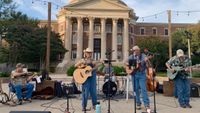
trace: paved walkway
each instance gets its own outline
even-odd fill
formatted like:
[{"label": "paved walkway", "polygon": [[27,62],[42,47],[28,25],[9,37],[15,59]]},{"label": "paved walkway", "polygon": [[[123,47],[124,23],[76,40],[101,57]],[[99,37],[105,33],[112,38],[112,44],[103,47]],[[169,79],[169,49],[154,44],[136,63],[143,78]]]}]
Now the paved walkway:
[{"label": "paved walkway", "polygon": [[[64,112],[66,108],[66,99],[63,99],[55,98],[51,100],[35,100],[34,99],[32,103],[24,103],[23,105],[19,105],[14,107],[0,104],[0,113],[8,113],[11,111],[51,111],[51,113],[64,113]],[[172,97],[166,97],[161,94],[156,94],[157,112],[158,113],[200,113],[200,98],[191,98],[191,105],[194,107],[191,109],[183,109],[178,106],[178,104],[177,99],[176,99]],[[118,100],[119,101],[111,100],[111,113],[134,113],[134,102],[132,98],[127,101],[125,100],[125,96],[121,95],[115,97],[113,98]],[[73,113],[83,113],[81,110],[81,96],[76,94],[76,98],[71,98],[69,102],[70,108],[70,112]],[[51,75],[52,79],[62,80],[66,82],[70,82],[71,78],[66,78],[66,75],[62,74],[64,75]],[[102,109],[102,113],[107,113],[107,108],[108,102],[106,101],[103,102],[102,95],[99,96]],[[152,110],[153,108],[153,98],[152,94],[148,94],[150,95],[151,105]],[[8,89],[8,88],[7,84],[3,84],[3,88],[7,93]],[[88,105],[89,103],[88,108],[92,107],[91,106],[91,100],[89,100]],[[88,113],[95,113],[94,109],[87,112]],[[140,113],[143,111],[141,110],[136,113]]]}]

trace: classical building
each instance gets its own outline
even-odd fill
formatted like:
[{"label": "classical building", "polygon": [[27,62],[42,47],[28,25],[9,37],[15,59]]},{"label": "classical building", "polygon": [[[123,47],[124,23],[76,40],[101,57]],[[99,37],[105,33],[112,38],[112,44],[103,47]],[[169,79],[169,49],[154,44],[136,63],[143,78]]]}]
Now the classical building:
[{"label": "classical building", "polygon": [[134,9],[129,8],[125,3],[120,0],[71,0],[69,4],[63,7],[58,13],[57,18],[58,28],[58,32],[63,39],[65,48],[70,51],[65,54],[64,59],[62,63],[57,66],[62,67],[71,61],[81,59],[83,56],[83,50],[88,47],[92,49],[94,53],[93,56],[94,60],[106,59],[106,50],[113,50],[112,55],[112,59],[120,63],[124,59],[128,57],[130,48],[133,43],[133,39],[129,35],[129,25],[131,24],[135,25],[137,18],[133,10]]},{"label": "classical building", "polygon": [[[134,40],[141,37],[158,36],[164,38],[168,38],[168,27],[167,23],[136,23],[138,17],[135,14],[134,10],[126,5],[122,0],[70,0],[69,4],[60,9],[57,15],[57,21],[52,21],[52,30],[59,33],[65,47],[69,51],[65,55],[62,63],[59,64],[58,67],[66,67],[67,64],[74,63],[74,61],[81,59],[83,56],[83,50],[89,47],[94,51],[93,58],[96,60],[102,59],[106,59],[106,52],[109,50],[113,50],[112,55],[112,59],[117,61],[117,63],[122,63],[122,61],[128,57],[130,48],[135,44]],[[183,29],[194,24],[172,24],[172,31],[175,31],[177,29]],[[48,23],[45,21],[41,21],[40,26],[44,26]]]}]

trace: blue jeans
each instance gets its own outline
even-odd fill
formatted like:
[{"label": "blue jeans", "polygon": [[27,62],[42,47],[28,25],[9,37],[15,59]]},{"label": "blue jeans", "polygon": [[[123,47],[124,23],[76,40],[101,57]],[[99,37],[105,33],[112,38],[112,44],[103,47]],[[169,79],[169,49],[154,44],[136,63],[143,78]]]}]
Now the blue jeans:
[{"label": "blue jeans", "polygon": [[[26,99],[30,99],[31,98],[34,86],[33,84],[27,83],[25,86],[26,91],[25,96]],[[22,90],[23,86],[21,85],[14,85],[14,88],[16,92],[17,97],[20,101],[23,97],[22,96]]]},{"label": "blue jeans", "polygon": [[190,101],[190,80],[188,79],[184,79],[178,76],[173,80],[175,81],[176,89],[177,94],[179,103],[181,105],[188,105]]},{"label": "blue jeans", "polygon": [[85,108],[87,107],[87,103],[89,95],[89,93],[92,98],[92,104],[94,107],[97,103],[97,95],[96,91],[97,93],[96,86],[96,73],[97,72],[93,71],[92,76],[88,78],[84,84],[82,86],[82,107]]},{"label": "blue jeans", "polygon": [[147,93],[146,84],[146,72],[136,72],[133,76],[132,74],[132,79],[133,91],[135,91],[136,95],[136,101],[137,105],[141,105],[140,95],[140,91],[141,91],[143,99],[144,105],[145,107],[149,106],[149,98]]},{"label": "blue jeans", "polygon": [[177,92],[177,87],[175,83],[174,84],[174,95],[176,99],[178,97]]}]

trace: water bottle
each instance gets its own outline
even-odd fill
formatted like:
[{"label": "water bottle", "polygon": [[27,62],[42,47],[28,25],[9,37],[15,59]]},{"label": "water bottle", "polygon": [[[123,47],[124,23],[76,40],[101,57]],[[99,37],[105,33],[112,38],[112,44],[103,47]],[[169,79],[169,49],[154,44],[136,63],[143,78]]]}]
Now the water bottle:
[{"label": "water bottle", "polygon": [[96,113],[101,113],[101,106],[99,101],[96,106]]}]

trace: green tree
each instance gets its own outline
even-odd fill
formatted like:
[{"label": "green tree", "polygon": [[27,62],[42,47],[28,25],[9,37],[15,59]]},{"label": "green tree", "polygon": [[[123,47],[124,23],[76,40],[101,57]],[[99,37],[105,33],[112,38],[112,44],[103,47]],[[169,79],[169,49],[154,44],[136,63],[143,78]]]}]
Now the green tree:
[{"label": "green tree", "polygon": [[165,62],[167,61],[168,57],[168,41],[164,40],[159,37],[152,37],[154,36],[150,37],[146,38],[147,37],[137,39],[136,43],[141,49],[142,50],[146,48],[153,53],[156,53],[154,59],[152,61],[154,66],[156,66],[158,70],[164,70],[165,68]]},{"label": "green tree", "polygon": [[[19,12],[13,12],[10,19],[9,19],[5,21],[9,21],[10,24],[8,24],[7,23],[5,36],[3,36],[3,39],[10,45],[6,48],[8,49],[2,48],[2,52],[4,49],[4,58],[7,53],[9,57],[8,62],[11,63],[15,63],[19,62],[26,63],[32,63],[37,64],[44,63],[46,52],[46,42],[47,28],[39,28],[37,24],[38,24],[38,21],[27,17],[27,16]],[[62,42],[60,39],[59,34],[55,33],[56,32],[51,32],[51,43],[50,60],[53,62],[57,60],[59,54],[64,54],[66,51],[62,44]],[[5,50],[9,50],[6,53]]]},{"label": "green tree", "polygon": [[181,49],[185,51],[187,51],[188,47],[187,49],[187,44],[183,43],[185,42],[187,38],[185,34],[185,29],[182,29],[177,31],[172,34],[172,42],[173,54],[175,55],[176,54],[176,50]]},{"label": "green tree", "polygon": [[191,34],[192,32],[192,35],[190,43],[191,44],[192,60],[193,64],[199,64],[200,62],[200,56],[199,58],[200,54],[200,24],[196,24],[198,25],[194,25],[194,26],[187,29],[184,29],[178,30],[172,34],[172,38],[173,52],[175,53],[177,49],[183,49],[186,53],[187,55],[188,49],[188,37],[187,37],[185,32],[186,30],[190,32]]},{"label": "green tree", "polygon": [[6,19],[10,17],[11,12],[13,12],[16,8],[16,4],[12,1],[14,0],[0,0],[0,21],[2,19]]}]

